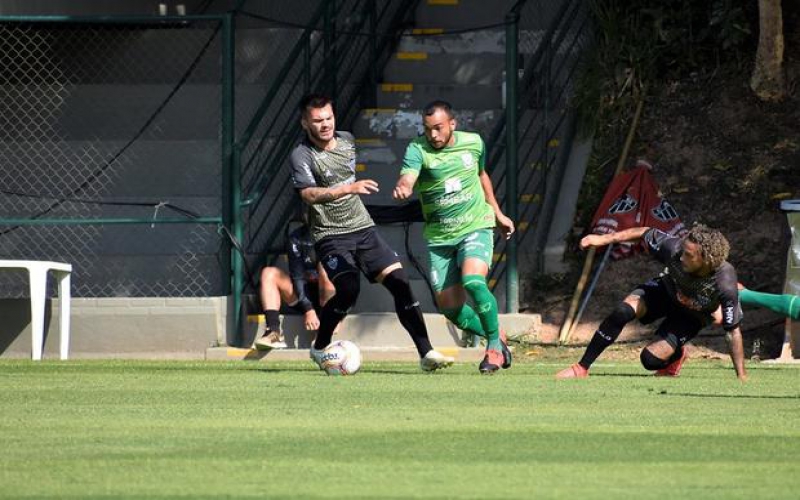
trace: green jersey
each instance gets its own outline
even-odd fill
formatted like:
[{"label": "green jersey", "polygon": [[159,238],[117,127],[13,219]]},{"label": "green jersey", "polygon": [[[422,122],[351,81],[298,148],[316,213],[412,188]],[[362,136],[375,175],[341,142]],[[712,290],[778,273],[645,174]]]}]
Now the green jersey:
[{"label": "green jersey", "polygon": [[479,229],[495,227],[495,215],[493,209],[486,201],[479,175],[485,168],[485,148],[481,137],[475,133],[454,131],[454,144],[439,150],[432,148],[424,136],[414,139],[409,145],[405,154],[401,175],[413,173],[417,175],[415,189],[421,202],[425,221],[424,234],[430,246],[455,244],[460,238]]}]

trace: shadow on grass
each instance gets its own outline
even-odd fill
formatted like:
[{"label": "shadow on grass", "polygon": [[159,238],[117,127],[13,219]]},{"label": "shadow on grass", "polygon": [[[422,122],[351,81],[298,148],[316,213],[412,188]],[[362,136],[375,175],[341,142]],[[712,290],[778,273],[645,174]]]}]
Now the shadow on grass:
[{"label": "shadow on grass", "polygon": [[754,395],[732,394],[709,394],[669,392],[660,392],[659,396],[676,397],[707,398],[720,398],[743,399],[800,399],[800,395]]}]

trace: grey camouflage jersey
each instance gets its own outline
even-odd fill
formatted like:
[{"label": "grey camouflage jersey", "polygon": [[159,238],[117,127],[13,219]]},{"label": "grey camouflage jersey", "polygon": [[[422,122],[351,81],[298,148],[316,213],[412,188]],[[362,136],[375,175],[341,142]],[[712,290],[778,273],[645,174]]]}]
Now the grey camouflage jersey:
[{"label": "grey camouflage jersey", "polygon": [[[346,132],[336,132],[337,145],[333,150],[325,151],[318,149],[307,138],[295,147],[290,157],[293,183],[297,191],[310,187],[319,187],[326,188],[355,183],[355,174],[356,154],[354,137]],[[348,234],[373,226],[374,222],[367,211],[359,195],[348,195],[329,202],[315,204],[309,206],[309,226],[312,240],[316,242],[328,236]]]}]

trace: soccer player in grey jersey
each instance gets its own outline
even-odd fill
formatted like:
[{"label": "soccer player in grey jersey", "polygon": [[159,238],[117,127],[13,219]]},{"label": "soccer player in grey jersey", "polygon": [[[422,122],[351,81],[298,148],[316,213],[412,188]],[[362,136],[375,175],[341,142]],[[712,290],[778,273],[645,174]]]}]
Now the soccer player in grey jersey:
[{"label": "soccer player in grey jersey", "polygon": [[642,239],[649,253],[666,266],[661,276],[647,282],[629,294],[599,326],[580,361],[558,373],[557,378],[587,378],[590,366],[605,349],[615,341],[626,323],[634,319],[646,324],[661,318],[665,318],[656,331],[657,339],[643,348],[640,358],[644,367],[663,376],[677,376],[686,358],[685,344],[703,328],[712,322],[715,311],[721,310],[723,328],[730,336],[731,357],[737,377],[742,381],[746,380],[742,334],[740,329],[741,313],[738,303],[737,278],[735,269],[727,260],[730,245],[720,232],[701,225],[695,225],[685,238],[674,237],[656,229],[641,227],[603,235],[588,235],[581,240],[581,248],[600,247],[613,243]]},{"label": "soccer player in grey jersey", "polygon": [[425,371],[432,371],[453,364],[453,359],[435,351],[431,345],[419,303],[413,296],[407,275],[397,255],[385,242],[377,231],[359,195],[368,195],[378,191],[378,184],[373,180],[355,180],[356,153],[353,135],[336,131],[334,114],[331,100],[321,95],[308,95],[300,102],[301,124],[306,133],[306,139],[294,149],[290,157],[294,187],[309,207],[309,227],[318,257],[335,288],[335,294],[322,308],[318,333],[310,352],[312,359],[320,366],[323,349],[330,343],[334,330],[355,303],[360,291],[360,271],[371,281],[381,283],[393,296],[398,318],[413,340],[420,357],[420,366]]}]

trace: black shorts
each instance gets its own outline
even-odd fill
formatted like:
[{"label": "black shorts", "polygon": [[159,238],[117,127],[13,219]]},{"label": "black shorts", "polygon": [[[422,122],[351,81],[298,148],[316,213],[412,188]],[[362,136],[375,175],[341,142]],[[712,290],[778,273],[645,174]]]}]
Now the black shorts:
[{"label": "black shorts", "polygon": [[368,279],[374,283],[381,272],[391,265],[400,262],[398,255],[386,243],[374,227],[371,227],[348,234],[327,236],[315,244],[315,250],[330,280],[335,280],[337,276],[350,272],[363,272]]},{"label": "black shorts", "polygon": [[673,301],[661,279],[656,278],[637,287],[632,294],[641,297],[646,307],[646,313],[639,321],[643,324],[649,324],[661,318],[665,318],[656,330],[655,335],[664,339],[673,334],[681,346],[688,342],[698,334],[700,330],[711,322],[711,317],[699,312],[690,310]]}]

